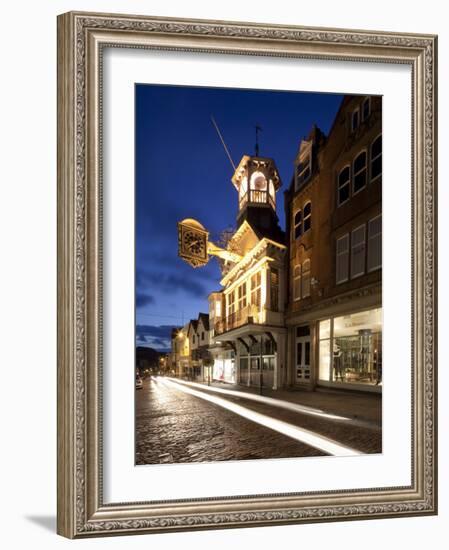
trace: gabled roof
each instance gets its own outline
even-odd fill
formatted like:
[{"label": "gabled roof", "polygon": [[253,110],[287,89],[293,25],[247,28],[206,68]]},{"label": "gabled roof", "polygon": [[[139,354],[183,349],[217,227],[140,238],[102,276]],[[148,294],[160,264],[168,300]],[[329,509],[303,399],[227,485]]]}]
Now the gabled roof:
[{"label": "gabled roof", "polygon": [[198,317],[198,325],[200,321],[201,321],[206,331],[209,331],[209,314],[204,313],[200,313]]},{"label": "gabled roof", "polygon": [[188,328],[188,335],[190,335],[191,331],[195,332],[197,331],[198,321],[196,320],[190,320]]}]

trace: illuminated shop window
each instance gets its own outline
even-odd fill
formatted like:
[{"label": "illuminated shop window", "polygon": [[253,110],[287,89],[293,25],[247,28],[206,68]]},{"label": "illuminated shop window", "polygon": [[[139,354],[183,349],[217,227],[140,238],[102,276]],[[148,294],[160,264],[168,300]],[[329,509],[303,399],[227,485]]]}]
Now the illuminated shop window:
[{"label": "illuminated shop window", "polygon": [[344,384],[361,384],[380,385],[382,381],[382,308],[353,313],[331,319],[324,320],[319,323],[319,380]]}]

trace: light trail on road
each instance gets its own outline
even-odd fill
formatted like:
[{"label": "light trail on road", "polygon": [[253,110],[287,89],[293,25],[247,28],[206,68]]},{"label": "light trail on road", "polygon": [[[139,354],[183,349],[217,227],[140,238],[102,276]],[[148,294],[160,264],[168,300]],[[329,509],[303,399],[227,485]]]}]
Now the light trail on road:
[{"label": "light trail on road", "polygon": [[204,391],[213,392],[225,395],[242,398],[255,401],[269,405],[304,414],[321,417],[332,420],[347,421],[345,422],[352,421],[350,418],[329,413],[327,413],[321,410],[274,398],[254,394],[247,392],[231,390],[209,386],[205,386],[201,384],[172,378],[168,377],[167,379],[179,384],[183,384],[187,386],[196,387]]},{"label": "light trail on road", "polygon": [[214,404],[256,423],[260,425],[268,428],[334,456],[357,456],[366,454],[353,448],[342,445],[336,441],[322,436],[312,431],[303,429],[288,423],[257,412],[219,397],[200,391],[171,379],[153,377],[157,384],[186,393]]}]

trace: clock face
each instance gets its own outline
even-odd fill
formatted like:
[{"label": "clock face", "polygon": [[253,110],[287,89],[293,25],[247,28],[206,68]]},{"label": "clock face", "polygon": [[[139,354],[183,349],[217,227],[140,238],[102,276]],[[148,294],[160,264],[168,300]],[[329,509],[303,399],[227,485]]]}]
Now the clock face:
[{"label": "clock face", "polygon": [[190,254],[190,255],[204,257],[205,253],[206,242],[205,235],[192,230],[188,230],[183,233],[183,247],[184,251]]},{"label": "clock face", "polygon": [[195,220],[187,220],[191,223],[179,222],[178,225],[178,233],[179,237],[178,244],[178,255],[193,267],[199,267],[208,263],[208,232],[201,227],[195,228],[197,227],[192,226]]}]

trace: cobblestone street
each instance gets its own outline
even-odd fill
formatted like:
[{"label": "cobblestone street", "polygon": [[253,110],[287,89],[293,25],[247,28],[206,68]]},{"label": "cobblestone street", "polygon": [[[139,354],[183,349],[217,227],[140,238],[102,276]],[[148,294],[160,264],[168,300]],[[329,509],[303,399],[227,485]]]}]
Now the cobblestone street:
[{"label": "cobblestone street", "polygon": [[[295,457],[318,456],[337,453],[326,452],[328,439],[361,453],[372,453],[381,452],[381,428],[376,423],[359,421],[352,418],[334,418],[329,415],[310,412],[305,406],[304,411],[290,410],[274,405],[268,397],[262,402],[255,401],[248,393],[233,392],[229,395],[216,394],[216,389],[196,384],[186,385],[160,378],[145,380],[143,389],[136,392],[136,464],[174,463]],[[302,441],[301,430],[306,430],[305,437],[317,437],[318,444],[311,445]],[[299,431],[299,436],[281,434],[283,428]],[[271,425],[270,420],[282,423],[281,431]],[[254,412],[261,421],[257,422],[251,419]],[[236,406],[239,414],[226,408]],[[205,399],[215,399],[218,403],[210,402]]]}]

